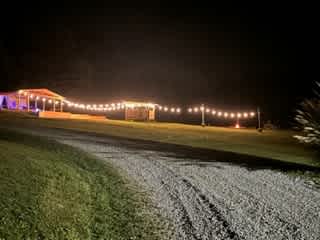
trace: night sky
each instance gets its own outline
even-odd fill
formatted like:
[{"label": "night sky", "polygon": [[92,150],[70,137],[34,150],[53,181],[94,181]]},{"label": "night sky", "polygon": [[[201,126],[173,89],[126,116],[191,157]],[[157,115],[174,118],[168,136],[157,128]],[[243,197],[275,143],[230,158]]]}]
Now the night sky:
[{"label": "night sky", "polygon": [[203,103],[226,109],[253,109],[260,105],[266,119],[289,121],[296,106],[304,97],[311,96],[313,84],[318,78],[318,39],[317,14],[315,6],[291,6],[269,5],[266,1],[263,5],[237,6],[231,4],[227,7],[209,6],[182,6],[169,8],[162,6],[156,6],[140,8],[115,8],[104,5],[79,6],[79,4],[68,6],[34,6],[30,3],[24,5],[3,7],[1,16],[2,34],[0,45],[0,91],[11,90],[22,88],[48,88],[76,101],[107,102],[124,99],[147,100],[165,104],[189,105]]}]

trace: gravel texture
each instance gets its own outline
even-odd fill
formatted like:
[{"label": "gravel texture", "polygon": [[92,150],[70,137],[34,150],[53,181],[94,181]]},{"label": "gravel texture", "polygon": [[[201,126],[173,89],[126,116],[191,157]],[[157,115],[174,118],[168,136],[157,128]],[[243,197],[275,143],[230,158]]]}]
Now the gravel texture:
[{"label": "gravel texture", "polygon": [[290,177],[278,171],[265,169],[249,169],[245,167],[225,162],[219,162],[214,159],[204,161],[193,156],[179,153],[161,148],[157,149],[157,144],[130,140],[125,140],[79,133],[56,131],[52,130],[44,134],[58,141],[84,150],[112,164],[134,181],[150,194],[153,202],[164,218],[168,218],[173,222],[174,228],[173,239],[311,239],[320,239],[320,190],[306,184],[301,179]]}]

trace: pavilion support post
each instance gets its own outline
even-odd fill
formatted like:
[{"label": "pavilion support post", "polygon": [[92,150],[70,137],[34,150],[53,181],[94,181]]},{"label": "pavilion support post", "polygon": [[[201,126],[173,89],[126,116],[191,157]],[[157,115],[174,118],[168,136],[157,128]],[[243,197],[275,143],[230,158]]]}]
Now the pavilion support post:
[{"label": "pavilion support post", "polygon": [[18,103],[16,107],[18,111],[20,109],[21,95],[19,91],[18,96]]},{"label": "pavilion support post", "polygon": [[37,104],[37,97],[35,100],[35,109],[36,111],[38,107]]},{"label": "pavilion support post", "polygon": [[55,113],[55,107],[56,103],[54,99],[53,101],[53,110]]},{"label": "pavilion support post", "polygon": [[42,105],[43,109],[43,112],[45,112],[45,104],[46,104],[44,100],[43,103],[43,107]]},{"label": "pavilion support post", "polygon": [[30,97],[28,94],[27,99],[27,110],[29,113],[30,109]]},{"label": "pavilion support post", "polygon": [[60,104],[60,112],[63,112],[63,101],[61,99]]},{"label": "pavilion support post", "polygon": [[128,108],[129,107],[125,106],[125,120],[128,120]]}]

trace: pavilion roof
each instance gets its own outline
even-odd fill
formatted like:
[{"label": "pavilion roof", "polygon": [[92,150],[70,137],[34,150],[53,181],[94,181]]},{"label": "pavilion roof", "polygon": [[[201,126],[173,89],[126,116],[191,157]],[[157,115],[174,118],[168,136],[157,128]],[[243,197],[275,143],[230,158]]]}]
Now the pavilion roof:
[{"label": "pavilion roof", "polygon": [[153,107],[156,105],[153,103],[148,102],[134,101],[122,101],[123,104],[131,106],[130,105],[137,107]]},{"label": "pavilion roof", "polygon": [[42,88],[40,89],[21,89],[13,93],[27,93],[31,95],[31,94],[35,96],[51,98],[59,100],[63,100],[66,98],[48,89]]}]

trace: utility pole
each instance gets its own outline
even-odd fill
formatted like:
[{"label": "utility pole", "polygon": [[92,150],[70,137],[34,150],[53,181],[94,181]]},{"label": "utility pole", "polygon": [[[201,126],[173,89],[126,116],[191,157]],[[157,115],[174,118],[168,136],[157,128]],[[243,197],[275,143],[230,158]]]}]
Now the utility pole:
[{"label": "utility pole", "polygon": [[202,122],[201,123],[202,127],[205,127],[205,108],[203,103],[200,108],[202,115]]},{"label": "utility pole", "polygon": [[259,107],[257,108],[258,122],[258,129],[261,129],[261,124],[260,111]]}]

